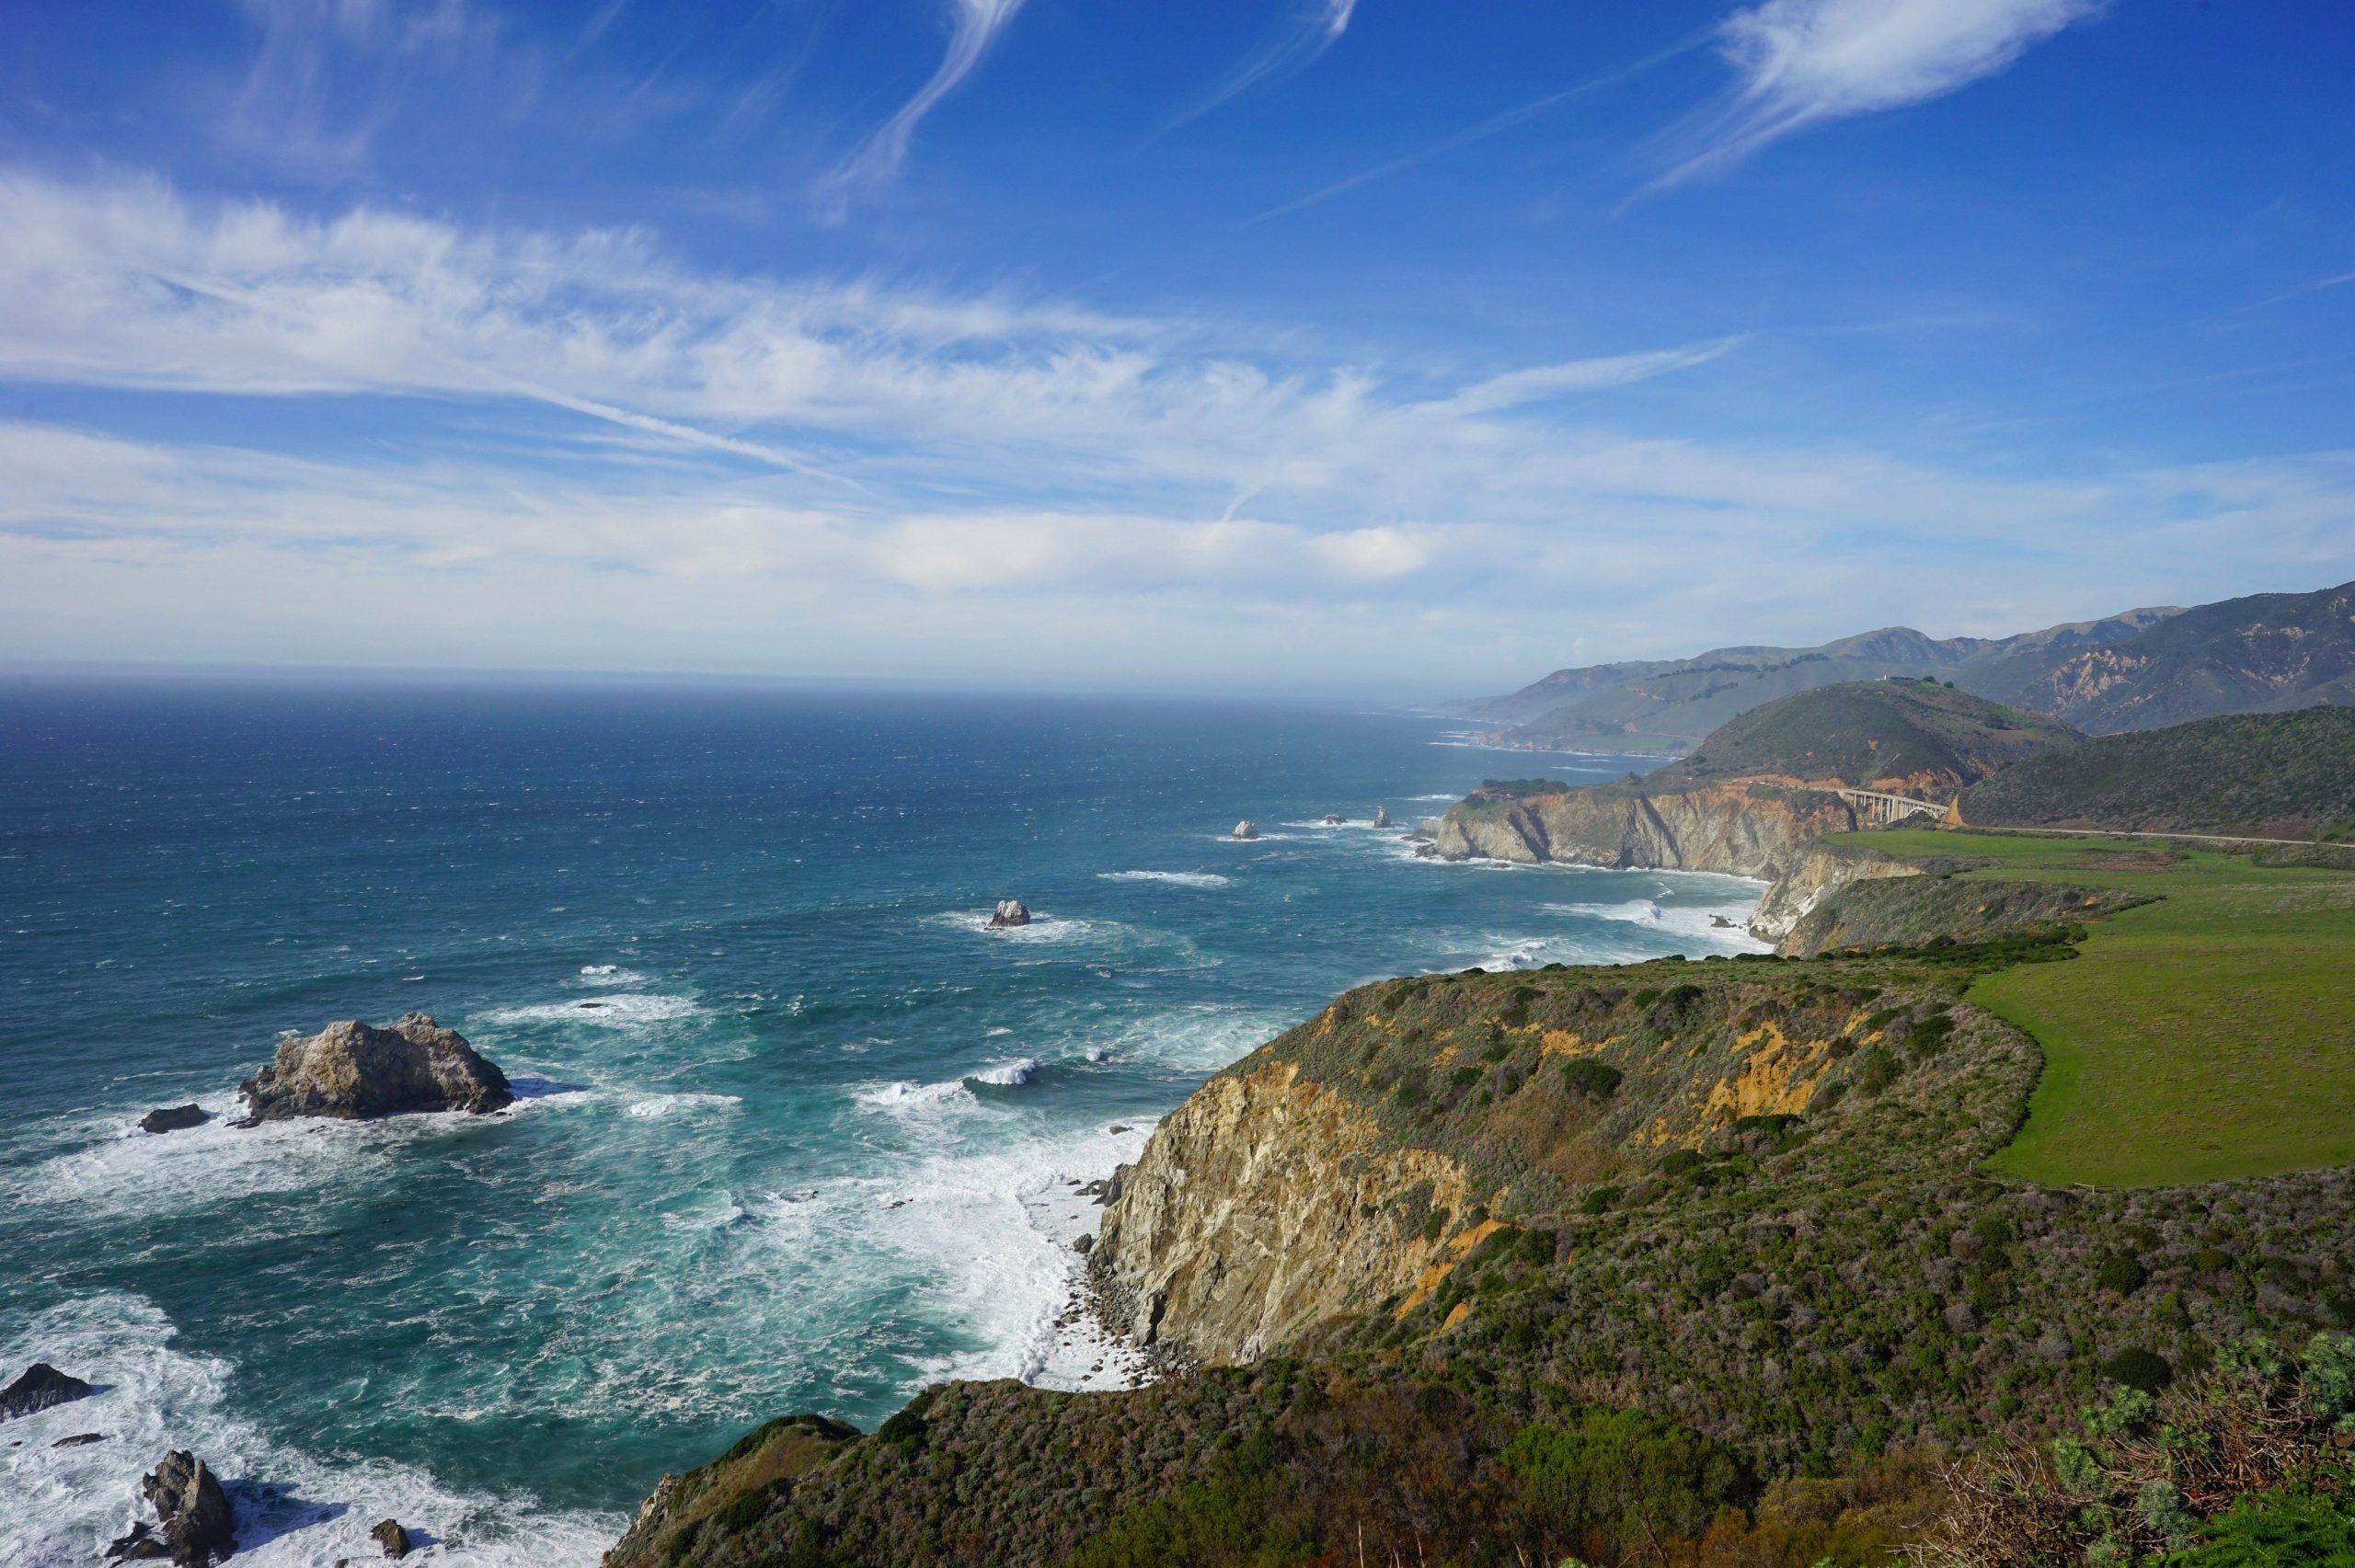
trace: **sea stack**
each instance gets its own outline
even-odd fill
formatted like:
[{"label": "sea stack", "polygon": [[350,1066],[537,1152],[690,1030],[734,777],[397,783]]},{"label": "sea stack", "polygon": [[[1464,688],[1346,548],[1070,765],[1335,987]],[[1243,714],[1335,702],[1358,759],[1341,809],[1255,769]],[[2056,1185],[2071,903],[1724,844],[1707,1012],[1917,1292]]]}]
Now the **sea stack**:
[{"label": "sea stack", "polygon": [[229,1505],[217,1479],[201,1461],[186,1450],[171,1450],[142,1482],[143,1494],[156,1510],[160,1528],[153,1528],[141,1520],[106,1550],[107,1559],[131,1562],[167,1560],[181,1568],[210,1568],[236,1551]]},{"label": "sea stack", "polygon": [[385,1030],[356,1021],[333,1022],[317,1035],[281,1041],[273,1061],[240,1085],[249,1114],[240,1125],[303,1117],[368,1119],[409,1113],[456,1111],[483,1114],[502,1109],[515,1099],[506,1076],[454,1031],[442,1027],[429,1015],[411,1012]]},{"label": "sea stack", "polygon": [[24,1416],[90,1396],[93,1388],[86,1381],[63,1372],[45,1362],[38,1362],[0,1392],[0,1421]]},{"label": "sea stack", "polygon": [[194,1103],[179,1106],[157,1108],[142,1116],[139,1126],[147,1134],[160,1134],[194,1127],[209,1119],[208,1114]]},{"label": "sea stack", "polygon": [[1392,820],[1385,807],[1377,807],[1372,819],[1372,826],[1376,829],[1384,829],[1392,826]]},{"label": "sea stack", "polygon": [[998,901],[989,921],[991,928],[1006,928],[1026,926],[1031,922],[1032,917],[1026,906],[1017,899],[1003,899]]},{"label": "sea stack", "polygon": [[1243,819],[1236,823],[1230,836],[1235,841],[1250,841],[1258,839],[1260,835],[1255,822],[1249,819]]}]

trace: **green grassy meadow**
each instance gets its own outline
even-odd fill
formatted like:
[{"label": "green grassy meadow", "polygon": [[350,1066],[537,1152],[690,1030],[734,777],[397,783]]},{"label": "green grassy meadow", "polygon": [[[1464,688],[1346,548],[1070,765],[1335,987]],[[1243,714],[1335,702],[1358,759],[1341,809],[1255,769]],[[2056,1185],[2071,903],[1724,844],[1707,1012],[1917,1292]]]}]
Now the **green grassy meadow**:
[{"label": "green grassy meadow", "polygon": [[1978,980],[1968,998],[2032,1033],[2047,1059],[2021,1134],[1990,1163],[1997,1173],[2046,1184],[2131,1186],[2181,1184],[2355,1162],[2355,874],[2337,870],[2254,865],[2249,856],[2195,849],[2172,853],[2147,840],[2004,836],[1921,830],[1849,835],[1850,840],[1901,856],[1968,856],[2001,860],[2003,865],[1963,873],[1972,878],[2047,880],[2158,894],[2161,898],[2095,923],[2073,963],[2015,967]]}]

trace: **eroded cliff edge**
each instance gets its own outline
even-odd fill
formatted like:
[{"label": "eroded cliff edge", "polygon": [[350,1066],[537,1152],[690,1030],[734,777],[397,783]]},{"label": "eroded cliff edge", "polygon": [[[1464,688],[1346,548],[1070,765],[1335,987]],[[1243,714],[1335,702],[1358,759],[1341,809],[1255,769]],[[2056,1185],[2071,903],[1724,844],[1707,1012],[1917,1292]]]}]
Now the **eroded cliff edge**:
[{"label": "eroded cliff edge", "polygon": [[1683,789],[1650,789],[1638,781],[1519,795],[1481,791],[1448,809],[1436,832],[1436,851],[1444,859],[1487,858],[1523,864],[1565,863],[1615,868],[1636,867],[1700,871],[1774,880],[1797,864],[1805,847],[1824,834],[1851,831],[1864,825],[1849,803],[1833,791],[1753,781],[1736,781]]}]

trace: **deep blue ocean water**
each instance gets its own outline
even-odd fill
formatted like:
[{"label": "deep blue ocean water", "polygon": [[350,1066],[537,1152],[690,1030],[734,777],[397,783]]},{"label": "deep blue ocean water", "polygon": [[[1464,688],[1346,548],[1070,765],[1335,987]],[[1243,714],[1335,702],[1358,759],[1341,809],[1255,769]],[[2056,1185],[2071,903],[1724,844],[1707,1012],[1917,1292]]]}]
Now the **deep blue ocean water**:
[{"label": "deep blue ocean water", "polygon": [[[0,694],[0,1379],[41,1357],[103,1385],[98,1398],[0,1427],[0,1565],[84,1562],[133,1516],[137,1477],[167,1447],[190,1447],[230,1481],[256,1568],[373,1554],[364,1531],[390,1513],[464,1562],[592,1563],[661,1472],[699,1461],[766,1416],[811,1408],[869,1425],[932,1379],[986,1375],[1105,1387],[1120,1358],[1054,1329],[1094,1208],[1072,1187],[1110,1170],[1199,1080],[1359,981],[1400,972],[1735,950],[1708,916],[1746,910],[1755,885],[1694,875],[1445,865],[1414,859],[1402,833],[1491,773],[1610,777],[1643,761],[1473,750],[1429,718],[1157,702],[682,689],[14,681]],[[419,1009],[465,1032],[525,1093],[513,1115],[140,1134],[141,1112],[192,1099],[219,1113],[284,1034]],[[984,928],[997,898],[1022,898],[1040,918],[1017,933]],[[1267,837],[1227,841],[1243,816]]]}]

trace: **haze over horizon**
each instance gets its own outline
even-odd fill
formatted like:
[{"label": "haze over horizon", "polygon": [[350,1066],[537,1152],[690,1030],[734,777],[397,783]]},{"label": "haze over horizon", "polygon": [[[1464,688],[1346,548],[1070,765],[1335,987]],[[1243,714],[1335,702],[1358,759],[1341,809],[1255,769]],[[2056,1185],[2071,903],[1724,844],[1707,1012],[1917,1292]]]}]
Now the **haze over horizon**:
[{"label": "haze over horizon", "polygon": [[21,661],[726,672],[910,683],[1451,696],[1510,689],[1561,665],[1827,638],[1892,624],[1970,635],[2355,578],[2355,217],[2344,197],[2355,137],[2342,86],[2355,13],[2311,3],[2247,13],[2143,0],[1774,0],[1578,10],[1521,0],[1472,9],[1317,0],[1143,12],[1055,0],[565,7],[449,0],[247,0],[126,17],[37,0],[0,22],[0,658]]}]

